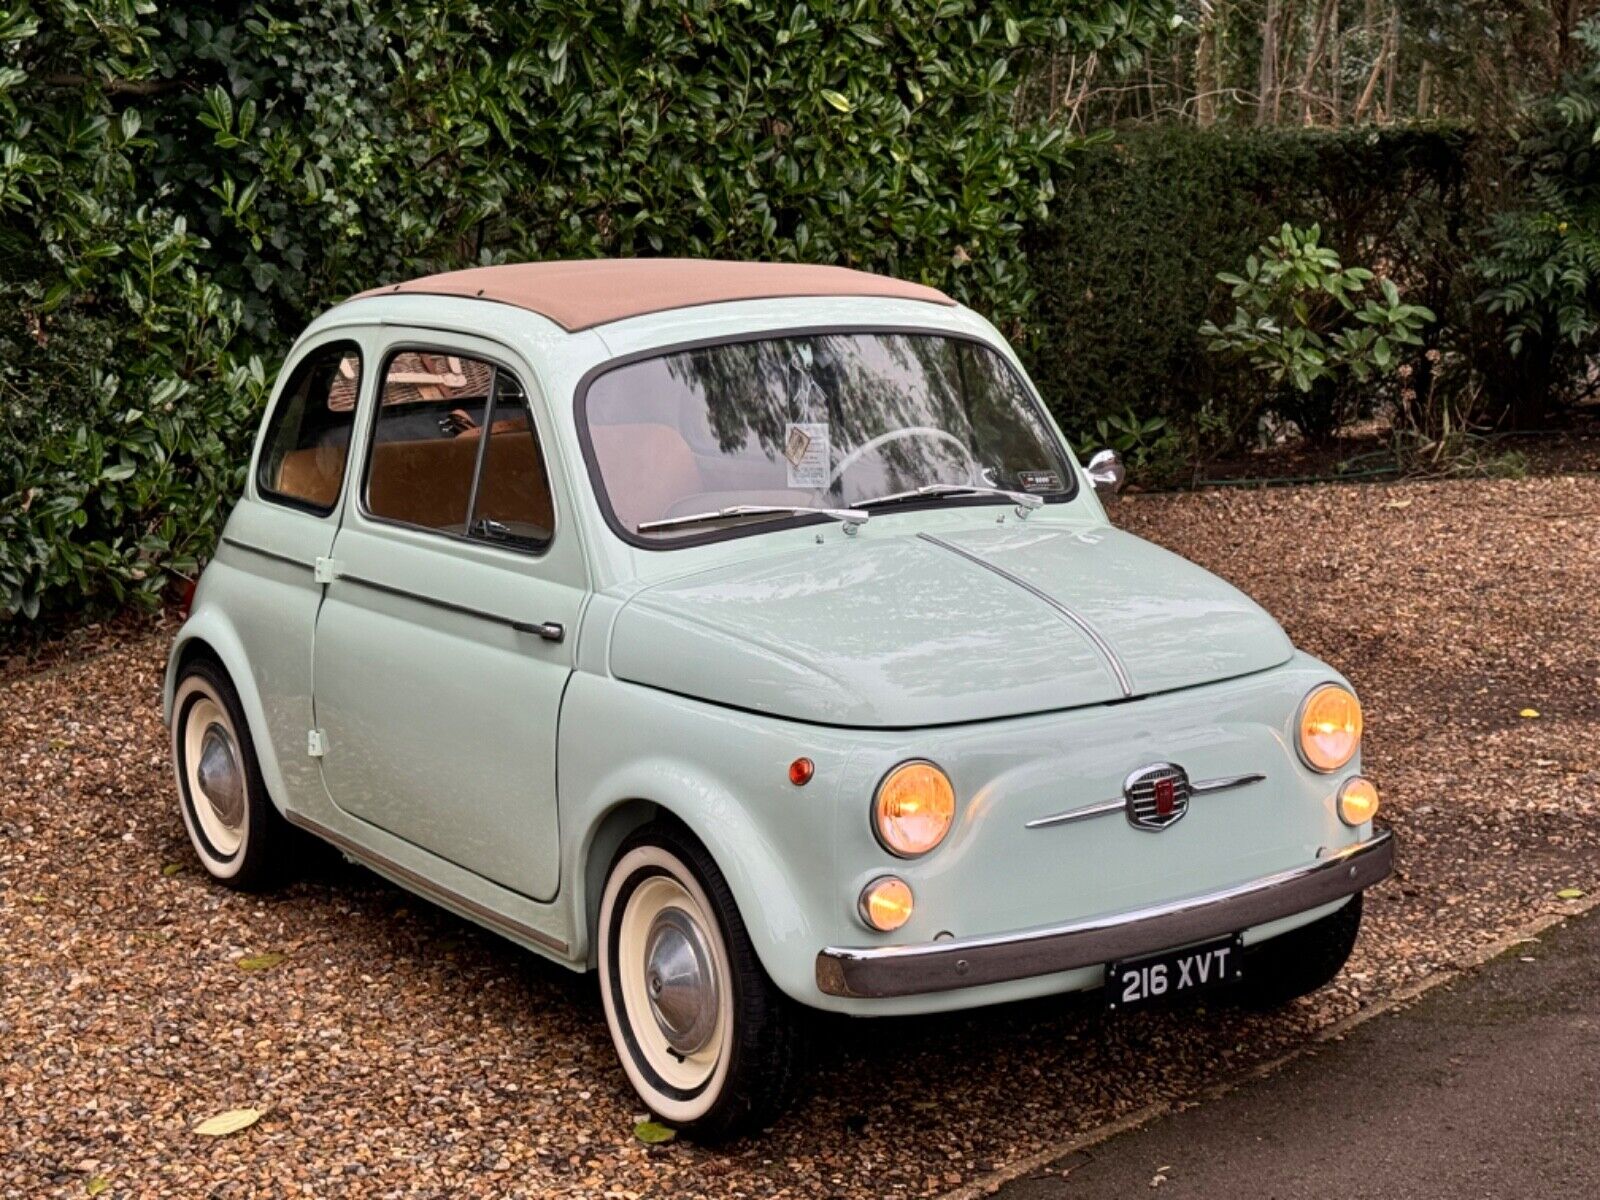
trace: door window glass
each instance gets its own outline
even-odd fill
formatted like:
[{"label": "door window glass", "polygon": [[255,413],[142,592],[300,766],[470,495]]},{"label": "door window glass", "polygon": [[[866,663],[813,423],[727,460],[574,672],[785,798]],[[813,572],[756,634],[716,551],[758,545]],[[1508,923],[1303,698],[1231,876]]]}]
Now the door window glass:
[{"label": "door window glass", "polygon": [[351,343],[339,343],[315,350],[298,364],[282,392],[266,432],[258,464],[257,483],[263,495],[323,514],[331,511],[342,485],[361,375],[360,351]]},{"label": "door window glass", "polygon": [[367,473],[367,509],[374,517],[460,536],[473,536],[521,547],[540,548],[549,542],[553,518],[548,482],[522,387],[512,375],[483,360],[443,352],[405,351],[392,356],[385,371]]}]

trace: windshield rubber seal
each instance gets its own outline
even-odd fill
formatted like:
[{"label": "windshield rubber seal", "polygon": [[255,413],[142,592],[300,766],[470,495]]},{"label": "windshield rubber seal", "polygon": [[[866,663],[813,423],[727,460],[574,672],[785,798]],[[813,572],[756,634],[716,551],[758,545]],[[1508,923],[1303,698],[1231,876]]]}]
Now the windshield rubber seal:
[{"label": "windshield rubber seal", "polygon": [[[917,325],[852,323],[796,326],[703,338],[661,345],[610,358],[587,371],[575,385],[574,420],[588,476],[603,517],[613,533],[629,546],[652,551],[672,551],[766,533],[831,523],[834,519],[816,514],[797,514],[791,517],[778,517],[665,540],[647,537],[629,529],[616,517],[594,448],[587,418],[588,392],[595,381],[609,372],[638,362],[703,348],[793,337],[844,334],[894,334],[939,337],[968,342],[994,352],[1019,385],[1048,433],[1055,433],[1054,426],[1032,384],[990,340],[972,333]],[[883,511],[896,513],[1014,503],[999,496],[933,496],[924,501],[902,503]],[[1042,496],[1046,504],[1068,503],[1077,497],[1079,490],[1078,472],[1069,470],[1070,486],[1058,492]],[[1069,449],[1065,465],[1072,464]]]}]

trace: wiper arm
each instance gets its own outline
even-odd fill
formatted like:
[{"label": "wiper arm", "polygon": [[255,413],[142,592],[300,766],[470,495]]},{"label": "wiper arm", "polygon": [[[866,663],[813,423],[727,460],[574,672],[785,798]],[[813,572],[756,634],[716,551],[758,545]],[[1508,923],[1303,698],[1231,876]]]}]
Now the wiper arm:
[{"label": "wiper arm", "polygon": [[821,515],[844,523],[846,534],[852,534],[870,518],[870,514],[857,508],[835,508],[792,505],[733,505],[716,510],[643,522],[635,526],[638,533],[691,525],[744,516],[771,515]]},{"label": "wiper arm", "polygon": [[909,490],[884,495],[857,502],[855,508],[865,509],[928,497],[946,495],[975,495],[1000,497],[1015,503],[1023,516],[1044,504],[1044,499],[1034,494],[976,485],[943,484],[936,483]]}]

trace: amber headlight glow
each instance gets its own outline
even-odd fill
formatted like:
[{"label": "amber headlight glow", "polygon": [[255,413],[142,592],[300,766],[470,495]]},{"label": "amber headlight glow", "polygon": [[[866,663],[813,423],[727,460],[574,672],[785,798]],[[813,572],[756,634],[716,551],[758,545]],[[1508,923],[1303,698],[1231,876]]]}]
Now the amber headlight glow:
[{"label": "amber headlight glow", "polygon": [[1379,796],[1376,786],[1363,776],[1355,776],[1345,782],[1338,792],[1338,814],[1343,822],[1355,828],[1373,819],[1379,808]]},{"label": "amber headlight glow", "polygon": [[873,801],[874,830],[883,846],[897,856],[909,858],[925,854],[937,847],[947,834],[953,821],[955,806],[954,791],[949,779],[939,767],[925,760],[913,760],[896,766],[880,783]]},{"label": "amber headlight glow", "polygon": [[1313,769],[1325,773],[1339,770],[1352,759],[1359,748],[1363,725],[1360,703],[1350,691],[1336,684],[1325,684],[1313,690],[1302,704],[1298,724],[1298,747],[1303,760]]}]

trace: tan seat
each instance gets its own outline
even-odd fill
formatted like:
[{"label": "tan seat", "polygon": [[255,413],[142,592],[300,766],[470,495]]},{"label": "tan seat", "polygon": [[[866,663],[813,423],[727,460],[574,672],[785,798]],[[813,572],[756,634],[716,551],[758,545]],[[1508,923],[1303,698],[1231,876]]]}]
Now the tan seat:
[{"label": "tan seat", "polygon": [[333,505],[337,499],[345,466],[347,447],[331,445],[293,451],[285,455],[279,467],[277,480],[270,485],[270,490],[280,495],[297,499],[325,508]]},{"label": "tan seat", "polygon": [[631,532],[640,522],[660,518],[676,500],[701,493],[706,489],[692,450],[677,429],[656,422],[590,426],[590,435],[611,504],[619,522]]},{"label": "tan seat", "polygon": [[[459,530],[464,527],[473,472],[480,441],[476,436],[378,443],[374,448],[368,483],[367,507],[375,516],[430,528]],[[478,513],[499,520],[515,519],[548,531],[554,523],[549,487],[543,465],[529,432],[521,427],[491,434]]]}]

